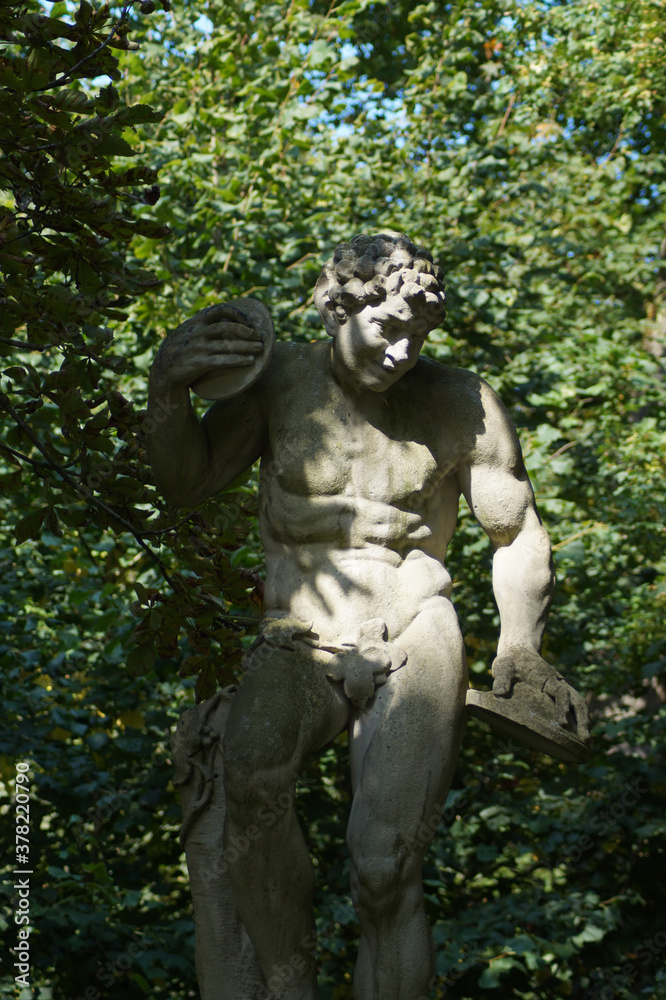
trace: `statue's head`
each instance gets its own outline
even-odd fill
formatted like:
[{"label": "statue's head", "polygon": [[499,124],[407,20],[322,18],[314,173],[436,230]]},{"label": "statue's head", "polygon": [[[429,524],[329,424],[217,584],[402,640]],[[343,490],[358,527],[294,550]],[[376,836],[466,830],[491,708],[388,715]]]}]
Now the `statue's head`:
[{"label": "statue's head", "polygon": [[422,345],[429,332],[445,317],[442,271],[433,263],[430,252],[415,245],[402,233],[385,232],[372,236],[358,236],[337,248],[332,260],[324,268],[315,287],[315,301],[329,334],[333,337],[333,370],[338,379],[358,390],[385,391],[416,365]]},{"label": "statue's head", "polygon": [[360,311],[368,304],[380,303],[390,295],[398,295],[409,304],[412,312],[427,323],[429,329],[434,329],[446,317],[443,272],[433,261],[431,253],[424,248],[416,245],[404,234],[387,230],[374,235],[358,235],[337,247],[331,260],[324,266],[315,287],[314,300],[329,334],[334,336],[339,325],[344,324],[350,315]]}]

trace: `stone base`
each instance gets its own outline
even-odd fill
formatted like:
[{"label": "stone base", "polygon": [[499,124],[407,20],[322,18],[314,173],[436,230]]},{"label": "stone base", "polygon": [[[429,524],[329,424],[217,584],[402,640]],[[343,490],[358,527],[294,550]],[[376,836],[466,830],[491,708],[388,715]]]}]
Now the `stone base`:
[{"label": "stone base", "polygon": [[497,697],[490,691],[469,689],[465,703],[467,714],[486,723],[499,734],[565,762],[572,763],[584,763],[591,754],[590,741],[581,738],[577,733],[575,721],[571,712],[567,727],[560,725],[553,717],[553,702],[548,696],[541,693],[525,682],[519,682],[514,685],[510,697]]}]

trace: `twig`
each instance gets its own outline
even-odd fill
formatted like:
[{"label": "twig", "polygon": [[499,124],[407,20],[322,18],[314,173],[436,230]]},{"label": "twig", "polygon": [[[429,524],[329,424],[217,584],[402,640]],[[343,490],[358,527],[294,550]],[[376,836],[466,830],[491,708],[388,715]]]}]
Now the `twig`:
[{"label": "twig", "polygon": [[53,345],[46,344],[42,346],[36,345],[29,342],[22,342],[0,337],[0,344],[16,348],[20,350],[40,352]]},{"label": "twig", "polygon": [[98,568],[100,564],[89,545],[82,531],[78,529],[77,536],[82,546],[86,551],[93,565]]},{"label": "twig", "polygon": [[62,86],[76,72],[87,62],[96,56],[107,47],[122,25],[127,22],[131,4],[129,3],[124,6],[119,19],[113,27],[104,42],[100,44],[97,48],[83,57],[69,70],[60,77],[51,81],[42,87],[37,88],[32,92],[41,92]]},{"label": "twig", "polygon": [[560,549],[577,539],[589,533],[599,529],[603,526],[601,523],[596,523],[588,527],[577,532],[552,546],[553,551]]},{"label": "twig", "polygon": [[511,94],[508,105],[499,128],[496,134],[496,138],[501,135],[506,125],[514,104],[516,99],[516,93],[515,91]]},{"label": "twig", "polygon": [[604,162],[604,165],[610,161],[617,150],[622,137],[624,132],[624,121],[622,121],[619,127],[618,133],[615,140],[614,144],[608,156]]},{"label": "twig", "polygon": [[579,443],[578,441],[570,441],[559,448],[555,452],[548,456],[548,461],[552,460],[561,454],[565,452]]},{"label": "twig", "polygon": [[[160,571],[174,591],[182,592],[183,588],[178,586],[172,579],[161,561],[150,548],[142,540],[130,523],[117,514],[103,502],[94,497],[86,488],[81,486],[52,460],[47,463],[41,462],[0,442],[0,448],[15,458],[25,462],[39,471],[55,471],[88,501],[104,510],[126,527],[131,533],[143,550],[147,552],[159,567]],[[216,619],[227,625],[245,627],[258,625],[261,619],[244,616],[217,614]],[[11,413],[14,418],[43,454],[45,453],[26,428],[25,424],[18,415]],[[203,602],[218,609],[218,605],[214,598],[202,592],[199,597]],[[79,529],[78,537],[93,562],[98,565],[82,534]],[[160,534],[164,531],[171,530],[179,524],[163,529],[156,529],[143,532],[145,534]],[[187,515],[180,523],[184,522],[191,515]],[[4,401],[0,393],[0,403]]]},{"label": "twig", "polygon": [[[49,343],[42,345],[36,345],[29,342],[22,342],[0,337],[0,345],[5,345],[14,347],[21,350],[40,352],[49,350],[61,351],[61,345],[58,343]],[[106,368],[112,368],[114,363],[120,359],[112,357],[108,361],[98,355],[89,348],[78,348],[73,345],[69,345],[73,353],[79,356],[94,360],[99,364]]]},{"label": "twig", "polygon": [[0,448],[14,457],[29,464],[37,469],[51,471],[51,466],[47,465],[47,464],[34,459],[14,449],[2,442],[0,442]]},{"label": "twig", "polygon": [[175,592],[184,590],[172,577],[164,564],[141,536],[133,525],[92,493],[89,489],[79,482],[54,461],[50,455],[22,418],[12,406],[8,398],[4,393],[0,393],[0,404],[7,411],[37,449],[45,458],[49,466],[91,505],[106,513],[131,533],[140,547],[144,550],[157,566],[165,579]]},{"label": "twig", "polygon": [[160,535],[175,530],[192,518],[199,510],[194,509],[177,521],[162,528],[144,529],[143,534],[146,535]]}]

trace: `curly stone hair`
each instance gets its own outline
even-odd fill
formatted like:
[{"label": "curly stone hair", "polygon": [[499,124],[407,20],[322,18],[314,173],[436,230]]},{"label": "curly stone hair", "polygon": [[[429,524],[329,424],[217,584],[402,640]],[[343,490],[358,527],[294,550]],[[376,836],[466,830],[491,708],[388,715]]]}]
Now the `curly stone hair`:
[{"label": "curly stone hair", "polygon": [[431,253],[424,248],[416,245],[403,233],[388,231],[370,236],[358,235],[337,247],[331,260],[323,268],[314,289],[314,301],[323,317],[329,312],[334,314],[339,323],[344,323],[350,314],[359,311],[368,303],[380,302],[389,294],[397,292],[408,302],[414,311],[425,316],[433,330],[446,316],[443,272],[433,261]]}]

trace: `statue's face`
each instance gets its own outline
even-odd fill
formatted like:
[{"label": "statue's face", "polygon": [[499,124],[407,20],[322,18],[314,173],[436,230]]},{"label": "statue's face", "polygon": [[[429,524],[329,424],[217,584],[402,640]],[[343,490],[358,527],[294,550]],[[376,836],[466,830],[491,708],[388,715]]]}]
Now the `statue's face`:
[{"label": "statue's face", "polygon": [[416,364],[421,348],[430,328],[424,318],[413,312],[409,304],[397,293],[392,293],[382,303],[366,305],[359,311],[349,316],[344,324],[339,324],[334,333],[333,354],[334,368],[342,377],[356,388],[382,392],[387,389]]}]

